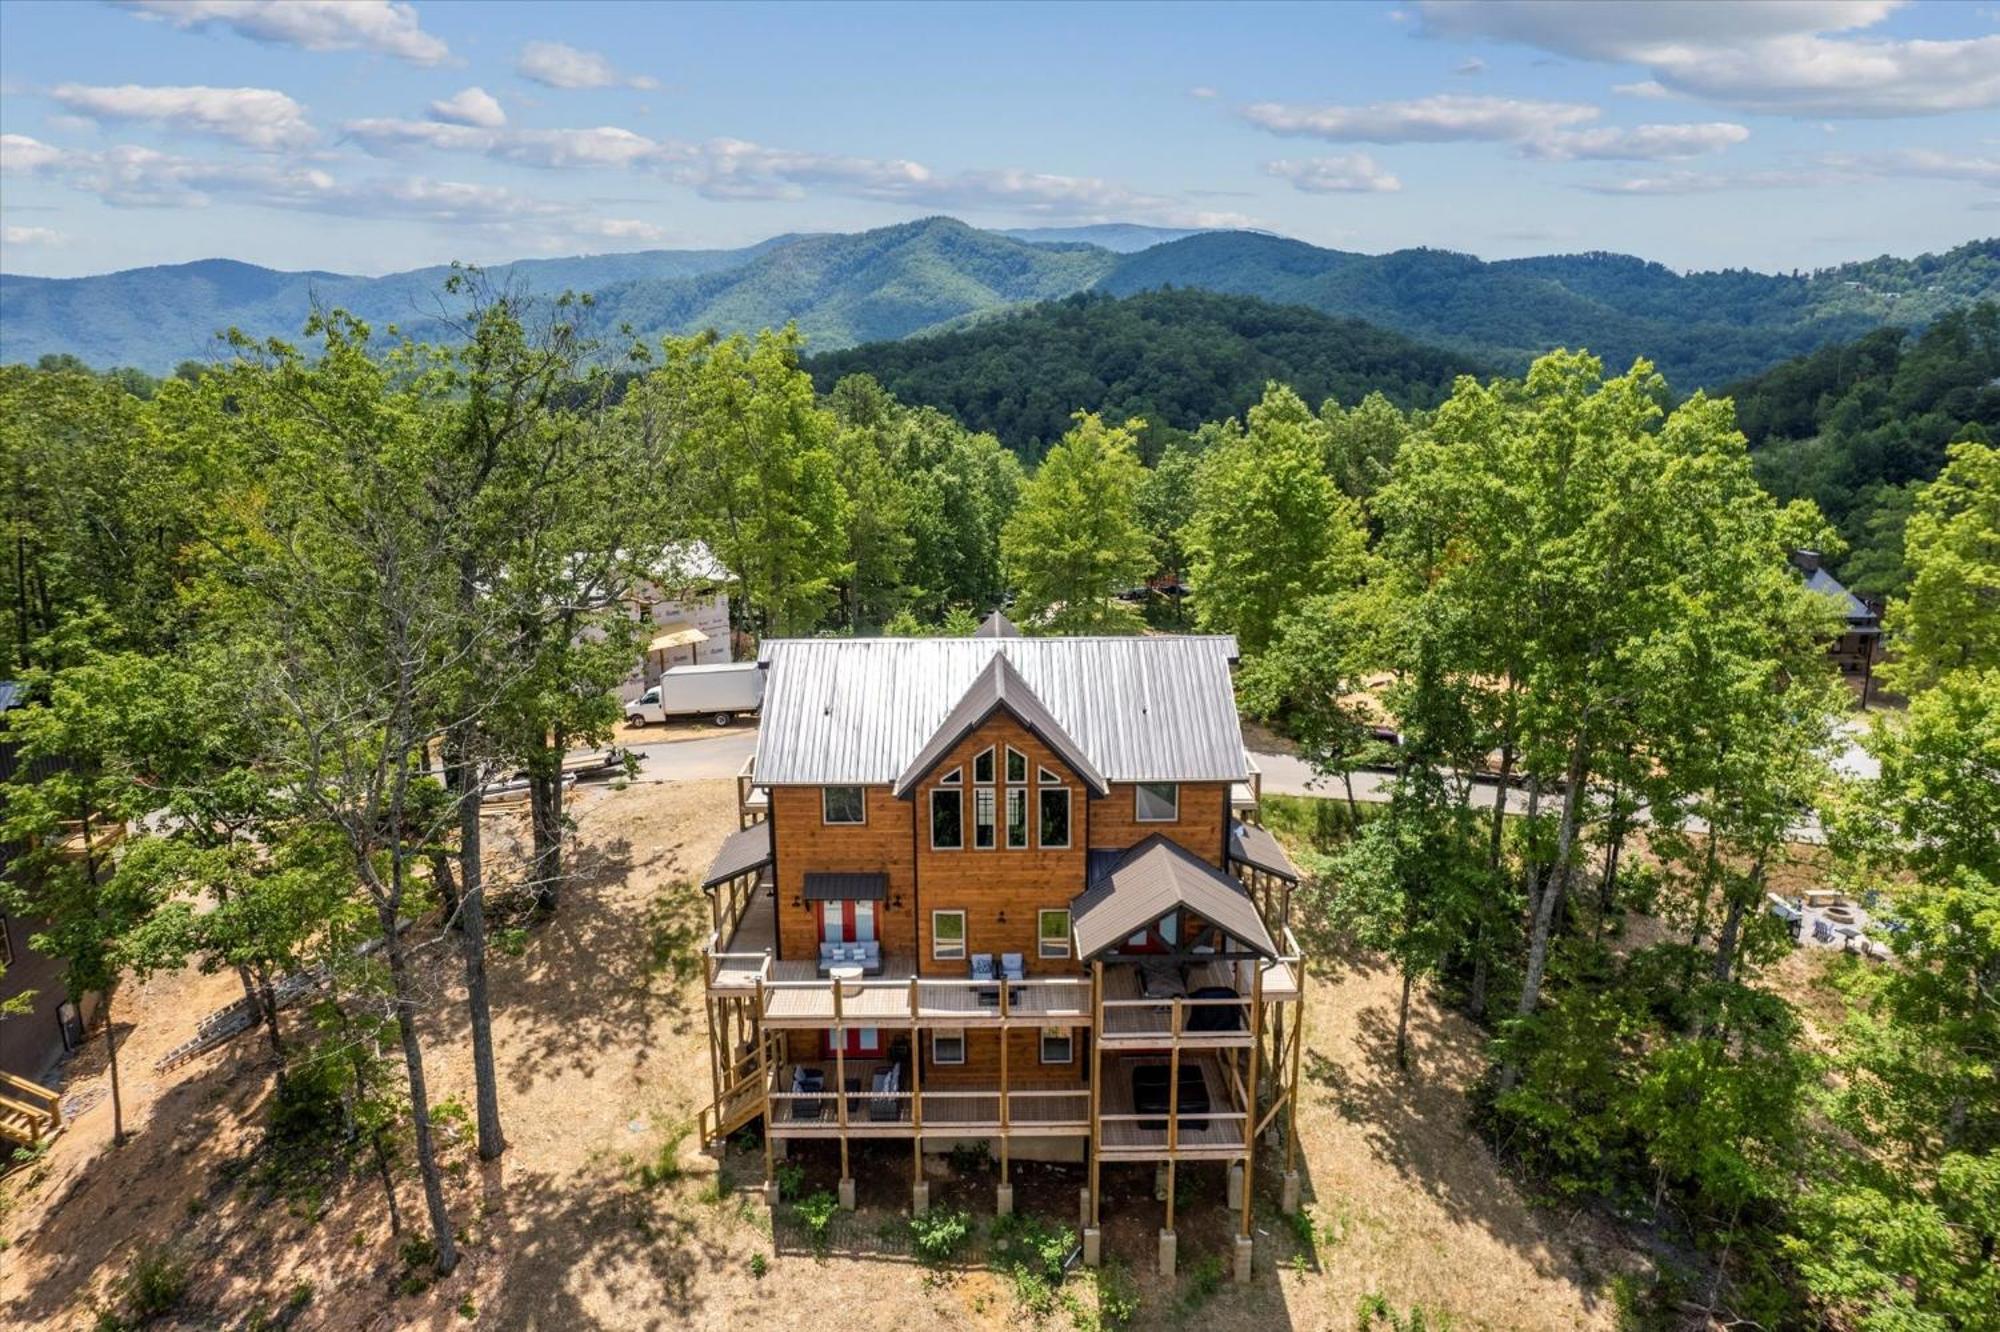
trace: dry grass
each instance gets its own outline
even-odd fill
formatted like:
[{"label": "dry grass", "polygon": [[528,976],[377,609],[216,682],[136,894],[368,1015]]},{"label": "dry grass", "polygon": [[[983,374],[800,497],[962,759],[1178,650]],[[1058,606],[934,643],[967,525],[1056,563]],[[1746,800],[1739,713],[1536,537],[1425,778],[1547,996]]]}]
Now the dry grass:
[{"label": "dry grass", "polygon": [[[255,1152],[270,1079],[263,1046],[244,1039],[166,1075],[152,1075],[151,1060],[185,1036],[196,1017],[234,997],[234,978],[180,973],[120,992],[130,1145],[110,1149],[108,1104],[87,1109],[39,1167],[0,1184],[12,1206],[0,1222],[0,1325],[79,1329],[143,1245],[167,1243],[192,1261],[185,1326],[239,1326],[257,1313],[276,1314],[303,1281],[311,1298],[291,1315],[293,1328],[745,1328],[831,1325],[856,1328],[1017,1327],[1024,1321],[1007,1280],[983,1269],[934,1274],[903,1259],[773,1254],[767,1219],[753,1192],[762,1160],[733,1148],[720,1165],[682,1136],[708,1091],[699,989],[671,960],[697,938],[706,914],[689,882],[734,823],[732,783],[708,782],[579,793],[579,880],[552,923],[535,929],[520,956],[492,959],[495,1035],[510,1148],[500,1163],[480,1168],[462,1143],[449,1147],[451,1207],[467,1234],[461,1269],[418,1295],[393,1293],[403,1270],[374,1179],[356,1176],[317,1200],[268,1202],[229,1165]],[[1389,974],[1359,963],[1329,971],[1312,986],[1301,1134],[1315,1236],[1310,1253],[1276,1213],[1277,1168],[1260,1165],[1259,1272],[1249,1288],[1223,1287],[1190,1313],[1194,1269],[1228,1250],[1220,1167],[1183,1171],[1179,1289],[1151,1278],[1153,1235],[1161,1220],[1147,1168],[1107,1169],[1107,1247],[1138,1276],[1142,1327],[1198,1323],[1221,1328],[1348,1327],[1364,1293],[1451,1317],[1459,1328],[1531,1329],[1611,1326],[1604,1279],[1630,1261],[1583,1221],[1534,1211],[1467,1127],[1461,1087],[1477,1072],[1477,1032],[1425,1001],[1415,1007],[1415,1073],[1399,1075],[1388,1052],[1395,986]],[[424,958],[427,1065],[434,1097],[471,1099],[455,951],[440,945]],[[894,1223],[907,1201],[908,1149],[897,1144],[856,1157],[864,1227]],[[1017,1177],[1024,1210],[1073,1222],[1077,1171],[1033,1166]],[[936,1201],[991,1216],[988,1179],[938,1179]],[[635,1169],[676,1143],[680,1178],[646,1187]],[[71,1091],[93,1092],[102,1071],[85,1063],[71,1072]],[[817,1187],[838,1172],[831,1160],[800,1154]],[[493,829],[501,865],[521,827],[503,820]],[[404,1180],[401,1207],[420,1226],[420,1194]]]}]

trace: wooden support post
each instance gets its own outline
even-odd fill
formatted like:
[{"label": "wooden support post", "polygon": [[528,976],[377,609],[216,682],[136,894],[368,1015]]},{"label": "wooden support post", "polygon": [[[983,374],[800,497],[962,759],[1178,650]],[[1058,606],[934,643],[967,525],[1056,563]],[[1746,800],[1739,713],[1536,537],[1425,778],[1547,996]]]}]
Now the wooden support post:
[{"label": "wooden support post", "polygon": [[1255,1134],[1257,1119],[1259,1060],[1261,1049],[1263,1011],[1263,968],[1260,964],[1255,971],[1251,1011],[1252,1039],[1249,1049],[1249,1076],[1245,1091],[1248,1101],[1243,1128],[1245,1154],[1242,1199],[1241,1235],[1251,1236],[1255,1153]]},{"label": "wooden support post", "polygon": [[920,1041],[913,1041],[912,1066],[912,1087],[911,1091],[913,1134],[913,1185],[922,1181],[922,1160],[921,1143],[923,1124],[922,1081],[922,1055]]},{"label": "wooden support post", "polygon": [[1101,1084],[1103,1069],[1100,1035],[1103,1029],[1102,981],[1103,977],[1103,962],[1099,958],[1092,963],[1092,1025],[1090,1033],[1089,1076],[1089,1161],[1090,1225],[1095,1229],[1099,1224],[1101,1121]]},{"label": "wooden support post", "polygon": [[1297,979],[1300,993],[1298,1004],[1299,1011],[1295,1016],[1292,1052],[1287,1093],[1286,1170],[1291,1173],[1296,1166],[1297,1136],[1296,1121],[1299,1096],[1299,1075],[1303,1044],[1303,1018],[1305,1002],[1305,964],[1301,961]]},{"label": "wooden support post", "polygon": [[769,1036],[761,1019],[763,982],[760,976],[756,983],[756,1005],[759,1016],[754,1032],[759,1082],[763,1104],[763,1117],[764,1181],[768,1189],[774,1180],[773,1159],[775,1128],[771,1088],[774,1073],[768,1068]]},{"label": "wooden support post", "polygon": [[1171,1216],[1171,1163],[1178,1144],[1178,1092],[1181,1051],[1180,1038],[1182,1019],[1182,1000],[1177,998],[1172,1001],[1170,1020],[1171,1026],[1169,1101],[1167,1127],[1167,1146],[1169,1154],[1169,1217],[1168,1228],[1172,1229]]},{"label": "wooden support post", "polygon": [[1165,1224],[1164,1229],[1171,1232],[1175,1227],[1176,1183],[1176,1159],[1170,1155],[1166,1163],[1167,1179],[1165,1207]]},{"label": "wooden support post", "polygon": [[722,1104],[725,1081],[723,1074],[723,1059],[730,1061],[730,1084],[734,1083],[734,1049],[728,1044],[727,1013],[725,1007],[721,1031],[719,1033],[716,1018],[717,1009],[725,1002],[704,993],[704,1006],[710,1057],[712,1090],[712,1101],[716,1107],[719,1131],[724,1109]]},{"label": "wooden support post", "polygon": [[1009,1056],[1010,1032],[1004,1025],[999,1031],[1000,1047],[1000,1084],[999,1117],[1001,1140],[1000,1171],[1000,1184],[1008,1184],[1010,1125]]}]

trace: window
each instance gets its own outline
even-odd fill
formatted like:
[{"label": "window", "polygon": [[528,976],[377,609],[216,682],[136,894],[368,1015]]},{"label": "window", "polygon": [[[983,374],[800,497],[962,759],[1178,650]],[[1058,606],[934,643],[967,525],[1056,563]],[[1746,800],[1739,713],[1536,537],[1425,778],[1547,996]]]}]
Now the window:
[{"label": "window", "polygon": [[1007,830],[1007,846],[1011,849],[1026,848],[1029,843],[1027,791],[1025,787],[1011,787],[1006,790]]},{"label": "window", "polygon": [[1039,957],[1044,958],[1066,958],[1070,957],[1071,933],[1070,911],[1066,909],[1042,909],[1038,914]]},{"label": "window", "polygon": [[974,791],[975,814],[974,843],[975,849],[992,849],[995,845],[995,828],[996,800],[995,791],[990,787],[980,787]]},{"label": "window", "polygon": [[1010,746],[1006,750],[1006,780],[1010,783],[1025,783],[1027,779],[1026,771],[1027,767],[1026,757]]},{"label": "window", "polygon": [[941,1065],[963,1065],[966,1061],[965,1037],[963,1029],[937,1028],[933,1034],[933,1063]]},{"label": "window", "polygon": [[1038,765],[1037,770],[1037,782],[1048,785],[1060,785],[1063,779],[1057,774],[1046,768]]},{"label": "window", "polygon": [[977,783],[990,783],[994,781],[995,763],[994,750],[990,747],[976,756],[974,762],[974,775],[973,780]]},{"label": "window", "polygon": [[822,789],[822,805],[823,823],[830,825],[857,825],[865,823],[865,808],[863,790],[860,786],[829,786]]},{"label": "window", "polygon": [[1045,1064],[1070,1064],[1073,1059],[1073,1044],[1070,1029],[1061,1027],[1042,1028],[1040,1039],[1040,1063]]},{"label": "window", "polygon": [[1172,783],[1139,783],[1136,788],[1136,820],[1140,822],[1172,822],[1177,820],[1178,792],[1177,785]]},{"label": "window", "polygon": [[931,793],[931,846],[937,850],[961,849],[963,845],[963,794],[956,790],[933,789]]},{"label": "window", "polygon": [[1070,847],[1070,792],[1067,788],[1046,786],[1039,789],[1040,845],[1046,849]]},{"label": "window", "polygon": [[966,933],[965,912],[961,910],[936,910],[932,914],[933,955],[935,959],[946,960],[963,959],[966,955]]},{"label": "window", "polygon": [[962,784],[963,772],[961,768],[955,768],[939,779],[941,785],[958,786]]}]

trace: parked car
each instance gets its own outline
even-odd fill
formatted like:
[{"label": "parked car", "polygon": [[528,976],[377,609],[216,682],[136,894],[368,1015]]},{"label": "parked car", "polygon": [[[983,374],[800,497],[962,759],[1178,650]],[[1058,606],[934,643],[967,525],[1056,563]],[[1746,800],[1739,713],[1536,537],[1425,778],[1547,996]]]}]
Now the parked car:
[{"label": "parked car", "polygon": [[678,666],[665,671],[659,683],[625,706],[626,722],[637,727],[676,716],[706,716],[717,726],[727,726],[739,715],[754,714],[760,706],[765,680],[764,673],[755,662]]}]

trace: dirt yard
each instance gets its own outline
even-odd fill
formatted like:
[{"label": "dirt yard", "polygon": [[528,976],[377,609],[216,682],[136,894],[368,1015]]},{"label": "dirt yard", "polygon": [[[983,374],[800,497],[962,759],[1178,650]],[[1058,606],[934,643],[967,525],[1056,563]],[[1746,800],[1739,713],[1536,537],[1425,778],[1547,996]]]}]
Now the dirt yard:
[{"label": "dirt yard", "polygon": [[[813,1255],[775,1240],[757,1188],[761,1154],[733,1145],[718,1164],[687,1131],[708,1090],[696,955],[707,914],[691,881],[735,822],[731,782],[584,789],[577,798],[579,879],[554,920],[492,959],[495,1035],[510,1150],[483,1168],[462,1140],[447,1146],[450,1205],[464,1235],[464,1262],[450,1277],[413,1293],[375,1175],[357,1170],[321,1195],[283,1196],[258,1185],[254,1168],[271,1086],[267,1047],[250,1035],[162,1076],[152,1062],[238,992],[235,977],[180,973],[125,986],[116,998],[129,1144],[113,1149],[100,1041],[68,1070],[67,1090],[80,1113],[47,1155],[0,1184],[0,1326],[85,1329],[143,1248],[185,1261],[191,1285],[162,1327],[352,1329],[1001,1328],[1027,1323],[1009,1279],[979,1266],[935,1272],[900,1256]],[[1352,962],[1322,968],[1310,994],[1301,1127],[1311,1227],[1295,1227],[1276,1214],[1276,1168],[1260,1165],[1257,1279],[1245,1289],[1213,1282],[1228,1243],[1220,1173],[1185,1172],[1179,1283],[1152,1277],[1153,1234],[1162,1220],[1148,1170],[1106,1171],[1108,1248],[1140,1295],[1138,1327],[1199,1322],[1218,1329],[1352,1327],[1357,1301],[1371,1292],[1462,1329],[1610,1328],[1609,1276],[1636,1261],[1584,1222],[1531,1207],[1468,1128],[1460,1087],[1475,1073],[1479,1040],[1458,1017],[1418,1004],[1412,1076],[1398,1075],[1389,1052],[1396,990],[1388,971]],[[456,953],[444,942],[424,953],[426,1061],[434,1099],[472,1100]],[[852,1227],[892,1235],[907,1201],[907,1147],[857,1156],[863,1206]],[[1074,1225],[1078,1168],[1039,1165],[1017,1171],[1022,1210]],[[991,1219],[990,1179],[977,1174],[934,1181],[934,1198]],[[1076,1277],[1046,1326],[1094,1319],[1092,1279]],[[423,1230],[421,1194],[409,1173],[398,1184],[406,1238]],[[831,1185],[834,1163],[800,1151],[808,1189]],[[520,826],[491,822],[501,864]],[[640,1176],[664,1157],[679,1177]]]}]

